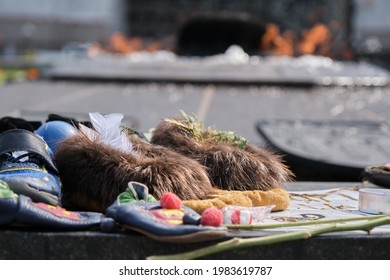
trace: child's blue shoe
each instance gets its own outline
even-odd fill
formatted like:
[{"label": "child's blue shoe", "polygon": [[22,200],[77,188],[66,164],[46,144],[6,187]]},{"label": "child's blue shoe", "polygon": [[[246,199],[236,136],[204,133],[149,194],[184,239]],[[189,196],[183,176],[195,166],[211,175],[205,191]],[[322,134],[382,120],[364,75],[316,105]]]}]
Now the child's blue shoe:
[{"label": "child's blue shoe", "polygon": [[11,129],[0,134],[0,179],[8,184],[12,191],[29,197],[35,202],[41,202],[53,205],[59,205],[61,197],[61,184],[58,175],[58,171],[52,159],[53,155],[46,142],[39,136],[29,131],[21,129]]},{"label": "child's blue shoe", "polygon": [[23,226],[27,226],[35,228],[53,229],[60,230],[82,230],[99,229],[101,224],[104,220],[104,215],[100,213],[88,212],[79,212],[69,211],[59,206],[55,206],[40,202],[33,202],[30,197],[14,193],[5,182],[0,180],[0,226],[10,226],[14,225]]}]

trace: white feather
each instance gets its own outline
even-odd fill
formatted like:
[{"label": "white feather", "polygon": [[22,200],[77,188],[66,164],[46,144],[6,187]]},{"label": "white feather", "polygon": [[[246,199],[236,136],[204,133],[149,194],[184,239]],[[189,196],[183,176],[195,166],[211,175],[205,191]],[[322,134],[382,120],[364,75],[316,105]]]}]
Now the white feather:
[{"label": "white feather", "polygon": [[98,139],[99,138],[99,134],[94,130],[90,129],[90,128],[83,125],[84,124],[79,124],[79,128],[81,132],[87,136],[91,141],[94,141]]},{"label": "white feather", "polygon": [[118,113],[110,114],[104,116],[97,112],[89,113],[90,120],[95,131],[92,130],[86,127],[82,127],[82,131],[92,140],[98,138],[102,142],[114,148],[122,151],[128,153],[135,153],[133,150],[133,145],[128,136],[126,132],[124,132],[121,126],[121,122],[124,116]]}]

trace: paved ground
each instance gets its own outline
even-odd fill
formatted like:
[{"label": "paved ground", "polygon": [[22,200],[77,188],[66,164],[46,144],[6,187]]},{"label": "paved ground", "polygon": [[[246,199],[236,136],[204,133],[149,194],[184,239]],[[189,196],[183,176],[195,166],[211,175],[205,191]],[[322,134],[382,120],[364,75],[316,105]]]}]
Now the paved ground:
[{"label": "paved ground", "polygon": [[87,118],[87,112],[97,111],[103,114],[116,112],[124,114],[129,123],[136,125],[139,130],[146,132],[153,127],[163,118],[180,114],[178,110],[183,110],[188,113],[196,113],[207,125],[223,130],[231,130],[253,142],[257,142],[261,140],[255,129],[255,123],[259,120],[269,119],[320,120],[370,120],[387,122],[390,118],[390,87],[290,87],[268,86],[224,86],[160,83],[149,83],[141,84],[100,82],[96,83],[61,81],[38,81],[9,84],[0,87],[0,116],[8,116],[21,117],[33,120],[44,120],[48,113],[62,114],[80,119]]}]

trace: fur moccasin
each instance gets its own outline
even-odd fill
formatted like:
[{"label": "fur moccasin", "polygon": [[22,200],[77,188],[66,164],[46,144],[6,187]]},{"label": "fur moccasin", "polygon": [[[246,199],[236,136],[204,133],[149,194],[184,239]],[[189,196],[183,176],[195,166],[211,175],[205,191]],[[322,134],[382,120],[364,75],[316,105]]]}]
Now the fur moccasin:
[{"label": "fur moccasin", "polygon": [[130,181],[136,181],[148,185],[149,193],[158,199],[166,192],[173,192],[183,200],[192,199],[204,199],[211,195],[214,191],[204,167],[197,162],[162,146],[153,145],[135,135],[121,134],[127,144],[127,148],[120,148],[111,141],[102,141],[103,136],[110,133],[98,133],[94,132],[92,136],[88,136],[86,132],[80,131],[74,135],[60,142],[55,155],[56,161],[63,187],[63,204],[70,207],[102,212],[113,203],[119,194],[125,190]]},{"label": "fur moccasin", "polygon": [[197,120],[196,117],[190,116],[184,113],[182,118],[165,119],[154,129],[151,143],[169,148],[174,151],[189,158],[194,160],[204,166],[206,171],[213,186],[226,190],[267,190],[280,187],[282,183],[291,180],[293,174],[283,162],[281,157],[265,149],[261,148],[249,143],[246,139],[239,137],[228,131],[219,131],[204,127],[203,123]]}]

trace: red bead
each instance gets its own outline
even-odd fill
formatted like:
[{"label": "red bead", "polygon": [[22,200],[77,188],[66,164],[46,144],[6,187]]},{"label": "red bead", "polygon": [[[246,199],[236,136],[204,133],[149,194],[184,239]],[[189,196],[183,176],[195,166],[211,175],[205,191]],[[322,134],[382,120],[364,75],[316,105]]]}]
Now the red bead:
[{"label": "red bead", "polygon": [[163,194],[160,199],[160,204],[162,208],[169,209],[180,209],[182,205],[182,202],[180,198],[176,195],[173,193],[170,192]]},{"label": "red bead", "polygon": [[205,226],[212,226],[217,227],[222,225],[223,221],[223,215],[221,210],[215,207],[211,207],[207,209],[202,213],[201,222],[201,224]]}]

